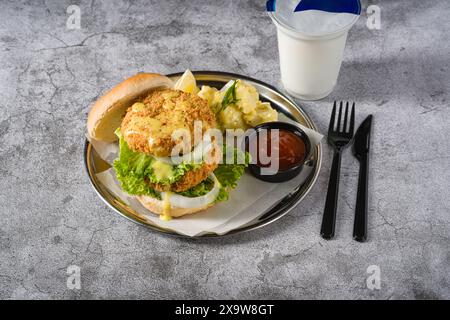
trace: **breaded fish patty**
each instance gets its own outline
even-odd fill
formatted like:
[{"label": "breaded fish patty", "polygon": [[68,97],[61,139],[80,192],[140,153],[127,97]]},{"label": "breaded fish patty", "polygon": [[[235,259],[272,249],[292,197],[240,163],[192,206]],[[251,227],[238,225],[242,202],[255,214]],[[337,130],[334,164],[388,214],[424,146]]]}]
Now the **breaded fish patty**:
[{"label": "breaded fish patty", "polygon": [[178,129],[186,129],[190,134],[192,143],[194,140],[194,121],[202,121],[202,134],[208,129],[216,127],[216,120],[215,115],[205,100],[195,95],[176,90],[167,89],[153,92],[139,102],[134,104],[127,111],[121,125],[121,131],[126,142],[132,150],[160,157],[170,156],[173,148],[179,141],[172,140],[172,133]]}]

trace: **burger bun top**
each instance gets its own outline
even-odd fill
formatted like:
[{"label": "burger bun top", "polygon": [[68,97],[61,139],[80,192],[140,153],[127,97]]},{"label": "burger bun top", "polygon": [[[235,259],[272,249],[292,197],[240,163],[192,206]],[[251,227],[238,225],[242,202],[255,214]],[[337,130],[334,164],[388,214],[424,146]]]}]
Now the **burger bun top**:
[{"label": "burger bun top", "polygon": [[121,124],[123,118],[127,110],[136,100],[154,90],[173,88],[173,83],[171,79],[163,75],[151,73],[139,73],[127,79],[114,87],[95,102],[92,106],[87,118],[87,128],[89,137],[99,141],[112,142],[118,139],[114,132]]}]

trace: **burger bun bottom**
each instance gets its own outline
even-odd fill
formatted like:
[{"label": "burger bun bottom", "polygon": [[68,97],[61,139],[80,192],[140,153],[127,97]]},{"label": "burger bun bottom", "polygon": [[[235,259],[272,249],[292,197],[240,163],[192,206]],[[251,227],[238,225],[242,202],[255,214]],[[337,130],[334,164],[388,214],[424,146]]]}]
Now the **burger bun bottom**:
[{"label": "burger bun bottom", "polygon": [[[164,205],[163,201],[147,196],[137,196],[138,201],[147,209],[152,212],[156,214],[160,215],[164,214]],[[213,203],[199,207],[189,208],[177,208],[171,207],[168,213],[171,217],[177,218],[182,216],[199,212],[205,210],[214,205]]]}]

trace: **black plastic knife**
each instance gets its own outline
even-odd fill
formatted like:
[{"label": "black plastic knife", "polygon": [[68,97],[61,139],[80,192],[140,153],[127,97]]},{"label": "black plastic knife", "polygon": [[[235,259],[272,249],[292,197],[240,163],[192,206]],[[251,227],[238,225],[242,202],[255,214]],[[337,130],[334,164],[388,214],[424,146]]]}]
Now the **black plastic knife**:
[{"label": "black plastic knife", "polygon": [[358,128],[354,137],[354,141],[352,150],[355,157],[359,160],[360,164],[357,195],[355,210],[354,226],[353,233],[353,239],[360,242],[364,242],[367,238],[367,213],[368,191],[368,175],[369,161],[370,139],[370,135],[373,115],[369,115]]}]

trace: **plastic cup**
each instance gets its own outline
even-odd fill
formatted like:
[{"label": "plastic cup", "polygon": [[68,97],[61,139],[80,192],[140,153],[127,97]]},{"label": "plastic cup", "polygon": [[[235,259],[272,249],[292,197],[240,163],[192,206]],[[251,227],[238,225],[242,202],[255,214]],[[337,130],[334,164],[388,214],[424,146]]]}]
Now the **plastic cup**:
[{"label": "plastic cup", "polygon": [[329,95],[333,90],[336,84],[341,66],[348,33],[350,29],[358,19],[359,15],[355,15],[346,25],[335,30],[313,34],[298,30],[299,28],[294,25],[290,25],[278,17],[276,13],[270,12],[269,14],[277,28],[277,32],[280,66],[282,84],[288,93],[297,98],[305,100],[319,100]]}]

